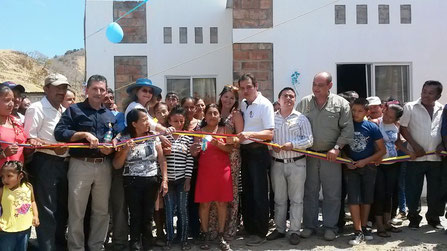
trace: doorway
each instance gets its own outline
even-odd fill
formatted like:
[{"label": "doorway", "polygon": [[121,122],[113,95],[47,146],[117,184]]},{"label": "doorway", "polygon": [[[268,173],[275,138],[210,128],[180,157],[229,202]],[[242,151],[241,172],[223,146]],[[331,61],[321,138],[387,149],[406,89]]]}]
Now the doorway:
[{"label": "doorway", "polygon": [[360,97],[368,97],[370,93],[371,81],[371,64],[337,64],[337,92],[340,93],[348,91],[354,91],[358,93]]}]

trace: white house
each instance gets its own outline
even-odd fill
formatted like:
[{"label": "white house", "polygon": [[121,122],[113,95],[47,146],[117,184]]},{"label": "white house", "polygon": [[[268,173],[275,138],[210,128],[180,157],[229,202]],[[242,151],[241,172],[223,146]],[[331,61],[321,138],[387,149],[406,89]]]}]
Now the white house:
[{"label": "white house", "polygon": [[[122,93],[126,85],[140,77],[148,77],[165,91],[175,90],[183,96],[190,95],[206,96],[208,102],[212,102],[224,85],[233,83],[242,72],[254,72],[261,84],[261,89],[273,102],[281,88],[292,85],[291,76],[294,72],[300,73],[296,87],[300,97],[311,93],[312,78],[318,71],[330,71],[333,75],[336,92],[355,90],[362,96],[378,95],[382,98],[393,96],[405,101],[416,99],[425,80],[432,79],[447,83],[445,68],[447,36],[447,0],[392,0],[380,2],[373,0],[275,0],[151,0],[134,12],[118,22],[124,29],[125,37],[123,42],[115,44],[108,41],[104,31],[96,32],[138,4],[134,1],[113,1],[87,0],[85,22],[87,75],[102,74],[108,78],[110,85]],[[445,103],[446,97],[440,100]]]}]

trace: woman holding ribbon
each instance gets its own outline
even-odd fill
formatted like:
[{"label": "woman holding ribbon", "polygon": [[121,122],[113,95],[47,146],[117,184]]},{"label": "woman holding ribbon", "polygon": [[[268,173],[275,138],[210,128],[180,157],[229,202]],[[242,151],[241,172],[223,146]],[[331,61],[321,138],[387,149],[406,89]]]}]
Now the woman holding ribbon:
[{"label": "woman holding ribbon", "polygon": [[158,137],[154,137],[140,143],[135,143],[132,138],[148,136],[149,128],[149,123],[147,113],[145,109],[132,109],[127,116],[127,126],[120,140],[128,142],[114,155],[113,165],[115,169],[123,169],[125,197],[129,207],[130,215],[130,244],[131,250],[140,250],[140,242],[142,242],[143,250],[148,250],[151,248],[152,228],[152,218],[159,188],[161,179],[161,192],[164,196],[168,191],[167,165],[165,157]]},{"label": "woman holding ribbon", "polygon": [[[3,141],[0,145],[0,167],[7,161],[17,160],[23,163],[24,161],[24,154],[23,152],[24,148],[17,145],[26,143],[27,136],[24,131],[24,129],[20,121],[18,121],[15,117],[11,115],[14,105],[14,95],[11,89],[6,85],[2,84],[0,87],[0,140]],[[3,143],[8,142],[9,144]]]},{"label": "woman holding ribbon", "polygon": [[[212,201],[217,204],[218,240],[221,250],[229,250],[229,246],[224,239],[224,231],[227,213],[227,207],[229,202],[233,201],[233,193],[231,171],[231,164],[229,154],[232,150],[233,146],[233,136],[226,139],[214,137],[208,141],[206,136],[200,146],[196,143],[192,153],[194,156],[198,156],[198,173],[195,194],[195,202],[200,203],[199,208],[199,214],[201,223],[202,235],[202,249],[208,249],[209,233],[209,212]],[[201,131],[205,133],[216,134],[227,133],[225,125],[220,120],[220,112],[216,104],[208,104],[204,110],[205,116]]]}]

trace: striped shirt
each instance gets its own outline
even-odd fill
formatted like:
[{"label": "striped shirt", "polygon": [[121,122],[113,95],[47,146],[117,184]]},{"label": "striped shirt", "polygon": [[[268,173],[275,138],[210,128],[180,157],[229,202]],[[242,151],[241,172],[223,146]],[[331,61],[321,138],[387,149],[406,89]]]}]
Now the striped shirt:
[{"label": "striped shirt", "polygon": [[[292,113],[285,118],[280,114],[280,110],[276,112],[274,118],[275,125],[274,132],[273,142],[280,145],[283,145],[288,142],[292,142],[293,148],[299,149],[303,149],[310,148],[313,143],[313,138],[311,126],[309,121],[307,117],[295,110],[293,110]],[[280,159],[286,159],[298,157],[303,154],[291,151],[281,151],[278,153],[272,151],[272,157]]]},{"label": "striped shirt", "polygon": [[167,135],[166,137],[171,143],[171,154],[166,155],[168,180],[172,181],[184,178],[191,178],[194,164],[194,160],[190,152],[190,147],[193,142],[193,137],[181,135],[176,139],[171,135]]}]

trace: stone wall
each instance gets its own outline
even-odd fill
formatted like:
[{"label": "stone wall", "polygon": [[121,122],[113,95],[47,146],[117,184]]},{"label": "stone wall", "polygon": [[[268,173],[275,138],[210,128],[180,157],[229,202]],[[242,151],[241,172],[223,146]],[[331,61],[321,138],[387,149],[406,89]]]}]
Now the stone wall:
[{"label": "stone wall", "polygon": [[115,56],[114,59],[115,86],[115,97],[116,103],[120,111],[122,111],[123,102],[126,98],[128,96],[126,92],[127,87],[130,83],[134,82],[139,78],[146,78],[148,73],[147,62],[147,56]]},{"label": "stone wall", "polygon": [[259,86],[258,90],[262,92],[263,95],[272,101],[274,100],[273,95],[273,43],[235,43],[233,46],[233,77],[234,83],[237,87],[237,82],[240,76],[245,73],[253,73],[258,82]]},{"label": "stone wall", "polygon": [[[147,43],[147,38],[146,15],[146,9],[145,4],[118,21],[119,25],[122,27],[124,34],[123,41],[122,39],[121,43]],[[136,1],[113,1],[113,20],[115,20],[123,15],[140,3]]]},{"label": "stone wall", "polygon": [[273,0],[234,0],[233,9],[233,28],[269,28],[273,27]]}]

